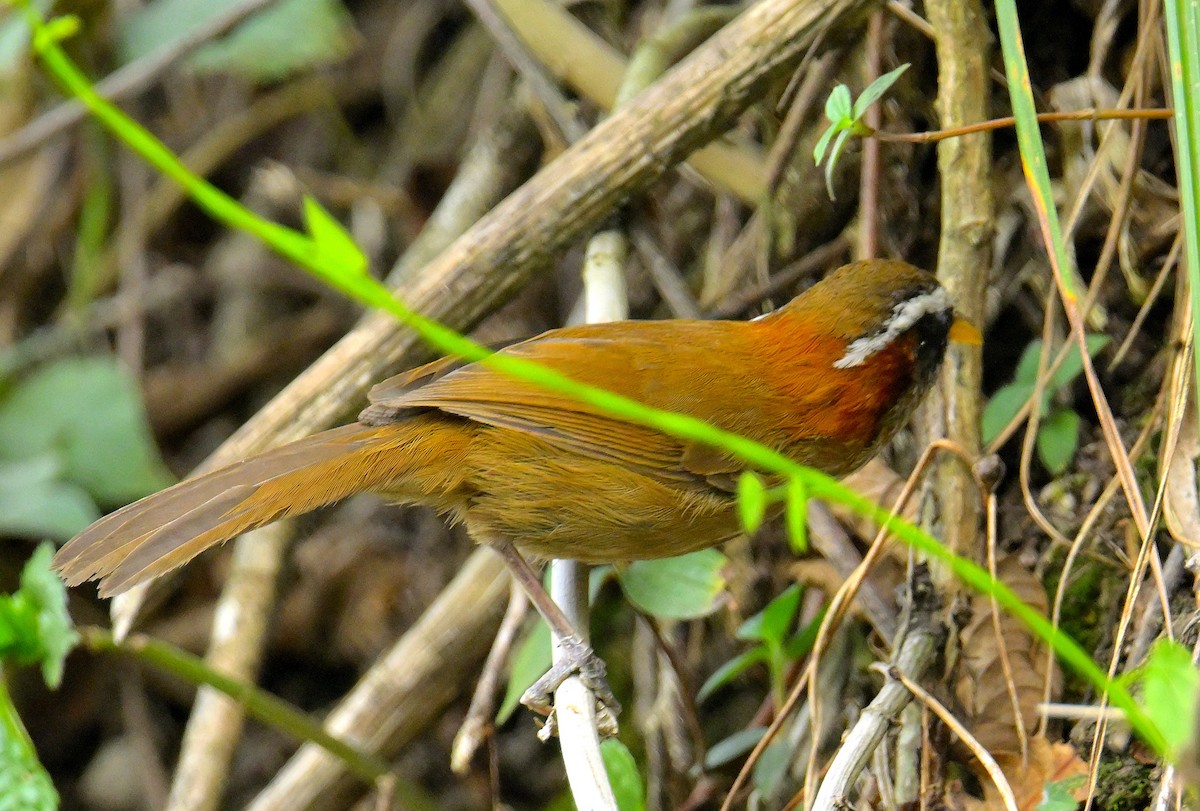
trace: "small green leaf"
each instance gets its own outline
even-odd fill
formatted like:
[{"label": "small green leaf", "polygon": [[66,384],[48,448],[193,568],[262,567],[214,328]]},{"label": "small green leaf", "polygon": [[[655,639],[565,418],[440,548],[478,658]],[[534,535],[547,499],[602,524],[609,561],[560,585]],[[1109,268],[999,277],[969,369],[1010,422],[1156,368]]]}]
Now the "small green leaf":
[{"label": "small green leaf", "polygon": [[838,84],[831,92],[825,106],[825,115],[828,120],[838,125],[847,125],[851,122],[852,98],[849,88],[843,84]]},{"label": "small green leaf", "polygon": [[1200,674],[1192,661],[1190,651],[1178,643],[1167,640],[1158,640],[1154,645],[1146,662],[1140,670],[1143,700],[1145,710],[1166,740],[1168,747],[1168,759],[1173,760],[1176,754],[1194,738],[1197,706],[1197,692],[1200,687]]},{"label": "small green leaf", "polygon": [[783,654],[788,661],[795,661],[811,652],[814,646],[828,606],[821,609],[809,624],[787,641],[784,647]]},{"label": "small green leaf", "polygon": [[[252,81],[267,82],[279,80],[292,73],[342,59],[351,54],[357,39],[350,15],[338,0],[281,0],[268,8],[252,16],[227,35],[197,51],[188,60],[188,65],[196,71],[231,73]],[[122,60],[127,63],[171,45],[230,9],[238,0],[155,0],[121,21],[120,46]]]},{"label": "small green leaf", "polygon": [[615,738],[609,738],[601,743],[600,752],[619,811],[643,811],[646,807],[644,785],[634,757],[625,745]]},{"label": "small green leaf", "polygon": [[718,742],[708,749],[705,759],[704,764],[707,769],[715,769],[726,765],[752,750],[766,733],[766,727],[751,727],[734,733]]},{"label": "small green leaf", "polygon": [[769,603],[762,611],[745,621],[738,629],[735,634],[738,639],[749,641],[760,641],[779,647],[789,632],[799,607],[803,590],[799,584],[793,584]]},{"label": "small green leaf", "polygon": [[[1065,358],[1045,388],[1048,394],[1052,394],[1073,381],[1082,371],[1082,362],[1077,346],[1072,342]],[[1023,352],[1018,364],[1015,375],[1015,382],[1036,383],[1042,343],[1040,339],[1031,342]],[[1109,336],[1098,334],[1085,335],[1085,342],[1090,356],[1094,356],[1110,342]]]},{"label": "small green leaf", "polygon": [[712,613],[719,605],[719,598],[725,587],[725,580],[722,573],[728,562],[726,557],[716,549],[707,549],[671,558],[633,562],[617,572],[618,579],[627,598],[640,610],[656,617],[667,619],[692,619]]},{"label": "small green leaf", "polygon": [[739,479],[737,489],[737,499],[739,514],[743,529],[748,534],[752,534],[758,530],[764,519],[767,506],[767,495],[765,486],[760,477],[752,472],[744,472]]},{"label": "small green leaf", "polygon": [[42,662],[43,677],[48,687],[55,688],[60,684],[65,657],[79,640],[67,608],[67,593],[63,583],[51,568],[54,548],[50,543],[42,543],[37,549],[26,564],[22,572],[20,590],[27,594],[38,610],[38,619],[44,654]]},{"label": "small green leaf", "polygon": [[343,60],[353,53],[359,40],[351,16],[340,0],[282,0],[246,21],[231,34],[196,52],[188,62],[196,71],[230,73],[258,82],[279,81],[294,73]]},{"label": "small green leaf", "polygon": [[724,686],[750,668],[757,664],[766,662],[768,657],[765,647],[760,645],[752,648],[730,659],[715,670],[698,690],[696,698],[697,703],[701,703],[720,688]]},{"label": "small green leaf", "polygon": [[[1055,392],[1074,381],[1082,373],[1083,365],[1078,346],[1073,343],[1067,355],[1046,388],[1052,393]],[[1093,357],[1111,341],[1107,335],[1092,334],[1085,336],[1085,342],[1090,357]]]},{"label": "small green leaf", "polygon": [[0,596],[0,662],[24,666],[37,663],[41,658],[42,648],[38,625],[38,609],[26,595],[13,594]]},{"label": "small green leaf", "polygon": [[989,443],[996,438],[1017,414],[1033,394],[1033,385],[1023,382],[1016,382],[1002,387],[990,398],[984,408],[981,420],[981,437],[985,443]]},{"label": "small green leaf", "polygon": [[799,609],[804,589],[800,584],[791,584],[783,592],[768,603],[761,613],[760,639],[772,646],[782,647],[783,641],[789,634]]},{"label": "small green leaf", "polygon": [[764,795],[771,795],[779,785],[785,774],[792,759],[792,745],[789,741],[776,739],[763,750],[759,760],[754,764],[752,779],[753,784],[758,791]]},{"label": "small green leaf", "polygon": [[539,616],[522,643],[517,649],[511,660],[511,670],[504,698],[497,713],[496,722],[498,726],[505,723],[516,709],[524,692],[549,670],[552,664],[551,635],[548,625]]},{"label": "small green leaf", "polygon": [[52,544],[44,543],[37,548],[22,570],[19,590],[14,594],[0,597],[0,659],[23,664],[41,664],[44,681],[53,689],[60,684],[65,657],[78,641],[66,605],[67,598],[64,584],[50,568],[54,550]]},{"label": "small green leaf", "polygon": [[1038,455],[1044,466],[1053,474],[1062,473],[1073,458],[1078,442],[1080,418],[1074,411],[1067,409],[1058,409],[1041,422],[1036,440]]},{"label": "small green leaf", "polygon": [[22,482],[19,477],[21,472],[32,471],[29,462],[0,462],[0,534],[35,539],[49,538],[56,541],[65,542],[100,517],[100,510],[86,491],[74,483],[48,479],[31,478]]},{"label": "small green leaf", "polygon": [[835,123],[827,128],[818,141],[813,151],[814,165],[820,165],[832,138],[844,128]]},{"label": "small green leaf", "polygon": [[62,479],[81,486],[98,502],[105,505],[122,505],[169,485],[174,481],[160,459],[148,425],[135,383],[112,357],[66,358],[41,368],[18,385],[0,404],[0,459],[18,461],[53,453],[63,460]]},{"label": "small green leaf", "polygon": [[594,603],[604,585],[610,580],[616,579],[617,573],[614,566],[610,565],[598,565],[590,567],[588,572],[589,580],[589,587],[588,591],[589,599],[589,604]]},{"label": "small green leaf", "polygon": [[803,554],[808,551],[807,518],[808,494],[803,482],[798,478],[793,477],[788,482],[786,499],[786,518],[790,547],[795,554]]},{"label": "small green leaf", "polygon": [[866,88],[855,102],[852,109],[851,116],[857,122],[869,107],[886,93],[905,71],[909,68],[910,64],[906,63],[897,68],[877,78]]},{"label": "small green leaf", "polygon": [[1075,811],[1081,803],[1073,797],[1073,792],[1085,784],[1086,779],[1085,775],[1073,775],[1061,780],[1047,783],[1044,788],[1042,798],[1035,811]]},{"label": "small green leaf", "polygon": [[303,202],[303,208],[307,230],[315,246],[322,263],[331,271],[343,273],[348,276],[364,276],[368,269],[368,261],[349,234],[336,219],[325,210],[316,199],[306,195]]},{"label": "small green leaf", "polygon": [[836,198],[832,184],[833,180],[832,175],[838,159],[847,139],[851,133],[849,129],[843,129],[837,136],[834,142],[825,170],[825,183],[830,200],[835,200]]},{"label": "small green leaf", "polygon": [[1042,343],[1039,339],[1031,342],[1022,353],[1015,372],[1014,381],[1020,383],[1026,383],[1031,386],[1036,383]]},{"label": "small green leaf", "polygon": [[38,760],[36,752],[3,684],[0,684],[0,808],[4,811],[56,811],[59,807],[59,797],[48,774]]}]

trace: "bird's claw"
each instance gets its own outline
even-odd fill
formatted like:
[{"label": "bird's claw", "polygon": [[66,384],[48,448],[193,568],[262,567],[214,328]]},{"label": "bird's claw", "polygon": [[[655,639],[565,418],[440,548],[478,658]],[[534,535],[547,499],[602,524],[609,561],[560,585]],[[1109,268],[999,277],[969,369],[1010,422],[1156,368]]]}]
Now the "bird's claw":
[{"label": "bird's claw", "polygon": [[576,637],[569,637],[556,640],[560,656],[551,669],[526,690],[521,699],[522,704],[536,713],[547,717],[538,736],[544,741],[558,733],[552,698],[554,693],[567,678],[577,674],[596,697],[596,724],[601,735],[607,737],[616,736],[618,727],[616,718],[622,710],[606,681],[606,665],[585,642]]}]

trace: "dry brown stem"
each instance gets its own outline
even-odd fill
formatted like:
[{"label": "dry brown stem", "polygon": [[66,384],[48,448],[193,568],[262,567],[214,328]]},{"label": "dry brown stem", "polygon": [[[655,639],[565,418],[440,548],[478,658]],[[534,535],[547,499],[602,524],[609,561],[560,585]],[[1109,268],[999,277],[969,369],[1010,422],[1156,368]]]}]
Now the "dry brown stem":
[{"label": "dry brown stem", "polygon": [[[982,324],[987,272],[990,267],[993,212],[991,188],[991,144],[989,135],[979,134],[938,144],[938,162],[941,184],[941,225],[937,274],[950,293],[961,315],[977,324]],[[926,4],[926,11],[936,32],[939,83],[938,108],[943,128],[986,119],[988,108],[989,33],[981,5],[977,1],[935,0]],[[925,410],[930,438],[944,437],[971,453],[978,453],[982,356],[980,348],[959,345],[949,350],[940,377]],[[947,457],[938,462],[936,489],[943,540],[955,554],[977,557],[980,519],[979,498],[968,470],[957,460]],[[935,570],[934,577],[942,588],[957,589],[950,577]]]}]

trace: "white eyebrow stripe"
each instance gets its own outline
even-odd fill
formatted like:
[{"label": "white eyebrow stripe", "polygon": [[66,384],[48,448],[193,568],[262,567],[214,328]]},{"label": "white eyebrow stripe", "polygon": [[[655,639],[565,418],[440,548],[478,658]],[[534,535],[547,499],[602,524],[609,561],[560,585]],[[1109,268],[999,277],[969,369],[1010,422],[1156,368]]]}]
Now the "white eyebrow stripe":
[{"label": "white eyebrow stripe", "polygon": [[833,364],[835,368],[850,368],[858,366],[865,362],[869,357],[883,349],[902,333],[914,325],[923,316],[947,311],[952,308],[946,288],[938,287],[933,290],[905,300],[897,304],[885,322],[884,327],[880,332],[859,338],[849,344],[845,355]]}]

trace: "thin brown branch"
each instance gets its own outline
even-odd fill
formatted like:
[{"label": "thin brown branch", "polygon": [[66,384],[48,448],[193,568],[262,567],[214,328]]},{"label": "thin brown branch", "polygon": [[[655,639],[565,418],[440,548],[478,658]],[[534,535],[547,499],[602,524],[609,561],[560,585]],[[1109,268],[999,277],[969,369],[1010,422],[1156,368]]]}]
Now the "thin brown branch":
[{"label": "thin brown branch", "polygon": [[[860,260],[874,258],[878,255],[880,198],[881,194],[881,145],[878,140],[870,139],[863,143],[859,185],[859,221],[855,258]],[[868,20],[865,45],[864,86],[870,86],[882,73],[882,55],[885,48],[884,12],[877,9]],[[863,124],[873,131],[877,131],[882,122],[882,105],[874,104],[865,111]]]},{"label": "thin brown branch", "polygon": [[[991,181],[993,167],[991,136],[980,133],[959,139],[942,141],[937,148],[941,190],[941,221],[937,275],[950,294],[960,315],[982,326],[995,217]],[[937,109],[941,123],[952,128],[987,115],[990,85],[988,78],[989,52],[986,16],[979,1],[931,0],[925,4],[926,14],[937,33],[938,85]],[[982,348],[959,345],[948,350],[937,383],[923,411],[927,441],[944,438],[964,449],[969,457],[979,453],[982,375]],[[947,458],[938,463],[934,496],[940,513],[941,539],[956,554],[970,558],[977,556],[981,512],[979,499],[970,490],[972,467]],[[941,565],[932,569],[934,584],[952,595],[962,586]]]},{"label": "thin brown branch", "polygon": [[[973,124],[932,131],[916,133],[893,133],[874,130],[866,136],[888,142],[917,143],[931,143],[978,133],[1012,128],[1016,125],[1014,117],[1003,117]],[[1174,111],[1169,108],[1145,108],[1141,109],[1090,109],[1075,111],[1041,113],[1037,117],[1039,123],[1049,123],[1065,121],[1146,120],[1170,120]]]}]

